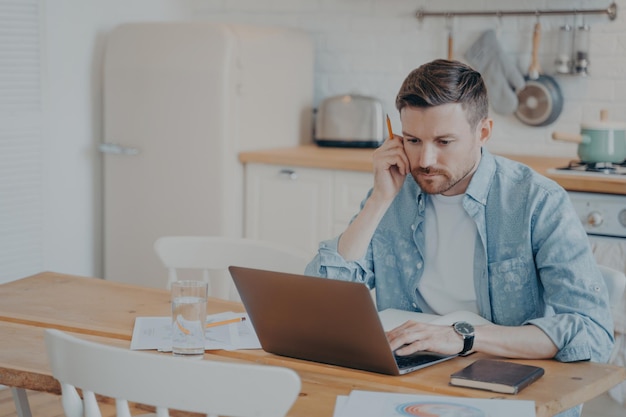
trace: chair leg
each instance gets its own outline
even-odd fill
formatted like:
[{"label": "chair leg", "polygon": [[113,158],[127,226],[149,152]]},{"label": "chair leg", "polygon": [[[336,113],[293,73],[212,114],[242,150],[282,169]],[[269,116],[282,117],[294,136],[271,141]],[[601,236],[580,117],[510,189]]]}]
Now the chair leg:
[{"label": "chair leg", "polygon": [[32,416],[26,390],[22,388],[11,388],[12,393],[14,402],[18,417],[32,417]]}]

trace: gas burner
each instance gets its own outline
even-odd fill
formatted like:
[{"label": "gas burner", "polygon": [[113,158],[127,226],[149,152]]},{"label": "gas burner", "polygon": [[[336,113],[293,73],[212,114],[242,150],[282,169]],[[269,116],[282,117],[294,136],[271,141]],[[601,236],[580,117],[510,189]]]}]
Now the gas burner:
[{"label": "gas burner", "polygon": [[604,173],[609,174],[616,173],[614,172],[618,169],[610,162],[604,163],[597,162],[599,163],[590,163],[586,164],[586,169],[587,171]]},{"label": "gas burner", "polygon": [[626,175],[626,161],[619,163],[603,162],[587,163],[580,161],[572,161],[565,167],[556,168],[559,171],[574,171],[584,173],[588,173],[610,175]]}]

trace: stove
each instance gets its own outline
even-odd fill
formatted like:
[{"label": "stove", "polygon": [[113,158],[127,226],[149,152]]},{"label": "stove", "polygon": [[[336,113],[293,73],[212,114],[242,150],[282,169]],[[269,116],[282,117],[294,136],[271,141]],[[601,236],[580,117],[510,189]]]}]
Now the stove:
[{"label": "stove", "polygon": [[579,161],[571,161],[568,166],[551,169],[547,172],[558,174],[587,175],[585,176],[604,176],[621,177],[626,178],[626,161],[619,163],[601,162],[591,163],[587,163]]},{"label": "stove", "polygon": [[[626,194],[614,194],[602,192],[585,192],[568,190],[567,194],[582,224],[590,242],[592,251],[598,264],[607,266],[620,271],[626,271],[626,260],[624,256],[626,252]],[[579,161],[572,161],[565,167],[548,169],[547,173],[560,176],[567,175],[578,176],[582,182],[584,176],[587,181],[591,176],[595,180],[622,184],[626,185],[626,161],[618,164],[604,163],[585,164]]]},{"label": "stove", "polygon": [[[589,192],[568,191],[569,196],[580,219],[588,235],[592,237],[615,239],[622,239],[626,244],[626,195]],[[626,182],[626,161],[619,163],[585,163],[578,160],[574,160],[564,167],[548,169],[546,173],[562,175],[569,175],[613,179]]]},{"label": "stove", "polygon": [[622,239],[626,240],[626,195],[567,191],[568,195],[586,231],[589,236],[604,237]]}]

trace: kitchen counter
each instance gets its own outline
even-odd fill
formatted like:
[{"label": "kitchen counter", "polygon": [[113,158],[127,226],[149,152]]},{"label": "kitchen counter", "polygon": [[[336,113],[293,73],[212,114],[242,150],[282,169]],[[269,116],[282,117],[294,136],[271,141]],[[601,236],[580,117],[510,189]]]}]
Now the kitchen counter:
[{"label": "kitchen counter", "polygon": [[[312,144],[292,147],[243,152],[239,153],[239,160],[243,163],[260,163],[276,165],[284,165],[314,168],[370,172],[372,168],[372,157],[373,149],[339,148],[322,147]],[[556,181],[568,191],[578,191],[617,194],[626,195],[626,176],[616,176],[596,177],[548,172],[552,168],[567,166],[571,158],[522,155],[501,155],[530,166],[538,172]]]}]

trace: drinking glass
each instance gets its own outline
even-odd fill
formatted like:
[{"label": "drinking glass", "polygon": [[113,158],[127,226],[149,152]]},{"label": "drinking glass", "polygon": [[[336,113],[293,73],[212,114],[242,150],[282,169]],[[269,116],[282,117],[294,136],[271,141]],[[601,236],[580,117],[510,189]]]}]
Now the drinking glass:
[{"label": "drinking glass", "polygon": [[207,282],[202,281],[184,280],[173,282],[171,286],[172,320],[172,349],[173,355],[178,356],[201,358],[204,353],[205,335],[205,330],[208,286]]}]

